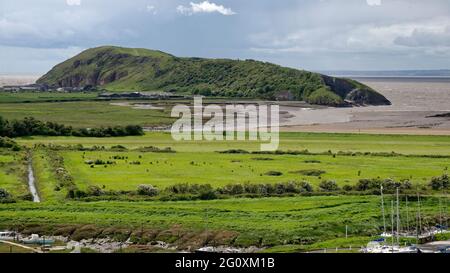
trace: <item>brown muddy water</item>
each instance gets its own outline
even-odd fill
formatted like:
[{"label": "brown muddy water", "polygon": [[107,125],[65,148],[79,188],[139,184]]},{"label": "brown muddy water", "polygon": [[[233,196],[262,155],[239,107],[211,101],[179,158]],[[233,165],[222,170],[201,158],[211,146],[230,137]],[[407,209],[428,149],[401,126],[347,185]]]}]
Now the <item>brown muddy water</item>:
[{"label": "brown muddy water", "polygon": [[373,88],[385,96],[393,103],[389,106],[376,106],[347,108],[303,109],[292,107],[284,107],[283,110],[289,111],[292,117],[280,125],[287,131],[312,131],[335,132],[355,132],[433,134],[445,135],[450,134],[450,118],[443,117],[439,118],[431,116],[450,112],[450,78],[354,78],[357,80]]}]

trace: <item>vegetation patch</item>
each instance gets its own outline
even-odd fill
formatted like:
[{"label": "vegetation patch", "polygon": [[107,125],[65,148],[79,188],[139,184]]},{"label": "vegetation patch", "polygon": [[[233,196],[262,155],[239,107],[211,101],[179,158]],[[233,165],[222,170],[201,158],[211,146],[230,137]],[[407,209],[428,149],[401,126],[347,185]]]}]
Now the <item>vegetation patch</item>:
[{"label": "vegetation patch", "polygon": [[45,136],[66,136],[89,137],[109,137],[132,136],[139,136],[144,134],[142,127],[137,125],[133,125],[108,127],[75,129],[70,126],[67,126],[52,122],[43,122],[31,117],[26,117],[22,120],[13,120],[11,121],[4,119],[0,116],[0,136],[5,137],[15,137],[34,136],[38,135]]},{"label": "vegetation patch", "polygon": [[307,169],[309,170],[304,170],[294,171],[290,173],[297,174],[298,174],[306,176],[317,176],[317,177],[322,175],[326,173],[327,172],[323,170],[311,169]]},{"label": "vegetation patch", "polygon": [[276,171],[269,171],[264,174],[267,176],[282,176],[283,174],[282,172]]}]

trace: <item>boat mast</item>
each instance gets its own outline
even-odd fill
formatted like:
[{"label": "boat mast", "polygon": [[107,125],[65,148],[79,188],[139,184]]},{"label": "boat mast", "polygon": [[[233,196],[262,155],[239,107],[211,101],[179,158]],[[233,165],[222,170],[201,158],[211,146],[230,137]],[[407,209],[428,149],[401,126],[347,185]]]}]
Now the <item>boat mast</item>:
[{"label": "boat mast", "polygon": [[409,234],[410,229],[409,220],[409,214],[408,199],[408,195],[406,195],[406,217],[407,233]]},{"label": "boat mast", "polygon": [[391,236],[391,244],[392,252],[394,252],[394,202],[395,201],[391,200],[391,233],[392,231]]},{"label": "boat mast", "polygon": [[382,184],[380,188],[381,196],[381,204],[382,212],[383,222],[384,234],[386,234],[386,224],[385,213],[384,202],[383,191],[383,187]]},{"label": "boat mast", "polygon": [[418,218],[419,230],[419,234],[423,233],[422,232],[421,216],[421,205],[419,192],[417,192],[418,204]]},{"label": "boat mast", "polygon": [[400,243],[399,237],[400,229],[400,223],[399,206],[399,189],[397,186],[396,193],[396,203],[397,223],[397,231],[396,236],[398,246]]},{"label": "boat mast", "polygon": [[440,221],[440,227],[439,227],[441,234],[443,230],[443,220],[442,215],[443,217],[442,212],[442,199],[443,198],[439,197],[439,205]]},{"label": "boat mast", "polygon": [[448,217],[449,219],[448,214],[448,192],[445,192],[444,197],[445,197],[444,201],[445,199],[444,207],[445,217],[445,221],[446,225],[445,226],[447,230],[448,228]]},{"label": "boat mast", "polygon": [[419,244],[419,233],[418,220],[419,216],[418,215],[420,214],[416,213],[416,244]]}]

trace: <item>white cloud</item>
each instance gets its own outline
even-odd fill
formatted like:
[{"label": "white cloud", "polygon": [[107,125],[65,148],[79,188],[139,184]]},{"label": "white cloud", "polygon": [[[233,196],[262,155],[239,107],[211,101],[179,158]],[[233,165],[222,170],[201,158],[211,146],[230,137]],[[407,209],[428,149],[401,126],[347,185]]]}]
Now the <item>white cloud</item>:
[{"label": "white cloud", "polygon": [[81,0],[66,0],[67,5],[72,6],[80,6],[81,4]]},{"label": "white cloud", "polygon": [[380,0],[366,0],[367,4],[370,6],[380,6],[382,3],[382,1]]},{"label": "white cloud", "polygon": [[236,14],[232,9],[224,7],[223,5],[218,5],[214,3],[212,3],[208,1],[206,1],[199,3],[195,3],[191,2],[189,7],[184,6],[180,4],[177,8],[177,12],[178,12],[185,15],[190,15],[198,13],[214,13],[216,12],[226,16],[228,16]]},{"label": "white cloud", "polygon": [[395,52],[396,54],[416,52],[441,54],[450,55],[450,19],[445,17],[438,17],[431,19],[409,22],[380,25],[369,23],[356,26],[327,26],[298,30],[281,35],[271,32],[259,33],[251,36],[250,39],[255,45],[251,50],[257,52],[263,52],[273,54],[280,54],[288,52],[303,53],[330,52],[333,53],[368,53],[391,54]]},{"label": "white cloud", "polygon": [[146,8],[147,12],[151,13],[151,14],[155,15],[157,14],[157,10],[155,6],[151,5],[147,5]]}]

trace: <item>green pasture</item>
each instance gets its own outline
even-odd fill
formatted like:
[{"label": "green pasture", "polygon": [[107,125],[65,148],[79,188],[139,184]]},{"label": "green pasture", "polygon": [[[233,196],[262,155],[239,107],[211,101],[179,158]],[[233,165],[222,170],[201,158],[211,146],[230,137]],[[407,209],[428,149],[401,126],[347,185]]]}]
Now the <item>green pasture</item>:
[{"label": "green pasture", "polygon": [[35,102],[68,101],[89,100],[97,98],[98,93],[96,92],[85,93],[79,92],[73,93],[51,92],[0,92],[0,104],[9,103],[31,103]]},{"label": "green pasture", "polygon": [[[446,136],[425,136],[403,135],[386,135],[323,133],[281,132],[279,150],[300,150],[307,149],[311,152],[323,152],[332,151],[334,154],[340,151],[363,152],[394,152],[403,154],[436,155],[450,155],[450,137]],[[40,137],[38,136],[15,139],[21,144],[31,146],[37,143],[63,145],[74,145],[81,144],[89,147],[95,145],[109,147],[120,144],[131,149],[148,146],[155,146],[160,148],[171,147],[178,152],[193,152],[197,153],[208,152],[223,151],[231,149],[242,149],[250,151],[259,151],[261,143],[256,141],[174,141],[169,132],[150,132],[142,136],[137,136],[110,138],[89,138],[67,137]]]},{"label": "green pasture", "polygon": [[124,126],[128,125],[155,126],[169,124],[173,122],[168,111],[169,110],[135,109],[129,106],[123,106],[113,105],[111,101],[100,102],[94,101],[76,101],[74,102],[54,103],[50,102],[36,103],[11,103],[0,104],[1,116],[7,119],[22,119],[26,117],[33,117],[39,120],[55,122],[79,128],[94,128],[110,126]]},{"label": "green pasture", "polygon": [[28,190],[25,178],[26,172],[26,167],[23,162],[23,154],[21,153],[5,151],[0,148],[0,188],[7,190],[11,194],[15,196],[25,194],[29,191]]},{"label": "green pasture", "polygon": [[[362,156],[300,155],[254,155],[182,152],[184,153],[153,153],[98,151],[92,152],[68,151],[59,153],[64,157],[65,167],[73,177],[79,188],[83,189],[90,185],[100,186],[108,190],[135,190],[139,184],[149,184],[161,188],[180,183],[201,184],[210,184],[214,187],[219,187],[227,184],[246,183],[271,183],[293,181],[306,181],[316,186],[323,180],[335,180],[340,186],[347,185],[355,185],[358,180],[364,178],[390,178],[398,181],[407,179],[416,184],[425,184],[429,182],[431,177],[442,175],[450,165],[450,158],[441,159],[437,158]],[[319,176],[309,176],[298,172],[308,170],[318,170],[326,172]],[[110,161],[115,164],[103,165],[88,165],[89,161]],[[272,171],[282,172],[282,176],[271,176],[266,173]],[[124,157],[124,159],[114,159],[114,157]],[[321,163],[308,163],[312,161]]]}]

